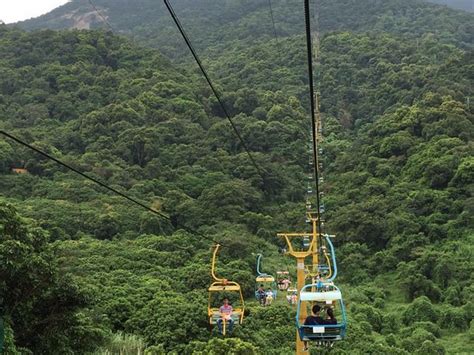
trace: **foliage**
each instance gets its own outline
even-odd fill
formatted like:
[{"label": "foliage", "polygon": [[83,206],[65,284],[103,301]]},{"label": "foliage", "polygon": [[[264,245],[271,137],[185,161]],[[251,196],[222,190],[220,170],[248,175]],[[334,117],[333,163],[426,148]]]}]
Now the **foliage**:
[{"label": "foliage", "polygon": [[[29,221],[20,218],[10,205],[1,204],[1,211],[10,228],[0,241],[2,311],[7,314],[9,351],[25,353],[114,353],[124,349],[140,349],[149,354],[180,353],[290,353],[294,345],[294,310],[280,300],[266,309],[253,304],[255,253],[263,251],[269,272],[288,267],[276,250],[283,245],[275,236],[276,231],[304,229],[304,202],[307,180],[308,102],[304,39],[301,34],[302,9],[287,1],[273,1],[278,39],[274,41],[266,2],[226,1],[213,7],[210,0],[176,2],[176,8],[191,35],[238,129],[262,171],[255,169],[220,108],[186,56],[161,2],[142,0],[136,2],[97,0],[97,5],[115,29],[174,58],[174,64],[157,51],[131,43],[128,39],[99,31],[25,31],[0,25],[0,128],[14,134],[96,178],[170,216],[169,220],[151,215],[8,140],[0,141],[0,190],[2,199],[15,205]],[[348,305],[349,326],[347,340],[333,346],[332,354],[441,354],[452,349],[469,349],[474,309],[472,270],[473,181],[472,42],[472,16],[419,1],[321,1],[321,51],[315,77],[322,95],[323,127],[322,159],[324,177],[325,231],[337,234],[338,279]],[[200,235],[223,243],[216,272],[240,283],[247,299],[249,314],[230,339],[210,338],[206,317],[206,290],[209,284],[210,241]],[[95,28],[103,25],[85,1],[73,1],[45,16],[21,26],[63,28],[85,21]],[[27,168],[28,174],[13,174],[11,168]],[[179,228],[199,230],[199,235],[186,232]]]},{"label": "foliage", "polygon": [[65,275],[60,272],[57,265],[57,254],[47,241],[47,233],[42,229],[28,225],[17,213],[11,205],[1,203],[0,208],[0,233],[2,238],[0,245],[0,274],[2,282],[0,284],[0,311],[5,317],[7,334],[6,353],[13,353],[21,347],[47,353],[58,351],[65,353],[71,353],[77,351],[89,351],[95,348],[102,340],[104,330],[94,324],[85,307],[91,304],[89,296],[72,281],[70,275]]}]

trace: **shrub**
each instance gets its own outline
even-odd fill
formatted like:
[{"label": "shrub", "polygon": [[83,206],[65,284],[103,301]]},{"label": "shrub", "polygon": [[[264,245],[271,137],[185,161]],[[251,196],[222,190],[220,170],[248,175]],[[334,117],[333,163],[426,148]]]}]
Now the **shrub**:
[{"label": "shrub", "polygon": [[434,308],[429,299],[425,296],[422,296],[415,299],[407,308],[404,312],[402,318],[404,323],[407,325],[413,324],[415,322],[424,321],[437,322],[438,316]]},{"label": "shrub", "polygon": [[440,344],[436,344],[436,343],[429,340],[425,340],[422,344],[421,347],[414,352],[415,355],[438,355],[445,354],[445,350],[444,349]]},{"label": "shrub", "polygon": [[382,334],[398,333],[400,326],[400,321],[398,317],[394,314],[388,313],[390,314],[387,314],[383,315],[382,322]]},{"label": "shrub", "polygon": [[417,350],[424,341],[428,341],[435,342],[436,339],[433,334],[421,328],[419,328],[414,330],[411,336],[403,339],[401,343],[401,346],[406,350],[412,353]]},{"label": "shrub", "polygon": [[468,329],[468,324],[469,322],[467,312],[462,308],[449,307],[444,309],[439,320],[439,323],[442,328],[446,328],[454,330],[464,330]]},{"label": "shrub", "polygon": [[371,326],[374,331],[379,332],[382,330],[382,316],[381,312],[377,309],[369,305],[356,305],[358,306],[353,308],[353,312],[360,317],[361,317],[369,322]]}]

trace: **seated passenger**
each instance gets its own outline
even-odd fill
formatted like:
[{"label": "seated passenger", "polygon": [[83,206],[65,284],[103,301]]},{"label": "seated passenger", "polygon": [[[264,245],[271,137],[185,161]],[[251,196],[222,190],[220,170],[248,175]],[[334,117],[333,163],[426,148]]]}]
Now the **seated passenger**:
[{"label": "seated passenger", "polygon": [[321,317],[320,315],[321,307],[317,304],[312,307],[312,315],[307,317],[304,323],[304,325],[319,325],[324,324],[325,321]]},{"label": "seated passenger", "polygon": [[263,284],[261,284],[259,288],[257,290],[257,297],[259,301],[260,305],[264,306],[266,302],[266,295]]},{"label": "seated passenger", "polygon": [[334,312],[332,308],[328,308],[326,309],[326,313],[327,317],[325,321],[324,319],[324,324],[328,324],[329,325],[333,324],[337,324],[337,321],[334,315]]},{"label": "seated passenger", "polygon": [[287,290],[289,286],[291,283],[291,281],[285,278],[286,279],[280,279],[278,282],[278,288],[281,290]]},{"label": "seated passenger", "polygon": [[[321,308],[318,304],[312,306],[312,315],[307,317],[304,323],[304,325],[321,325],[325,322],[323,318],[321,318],[320,314]],[[308,351],[308,342],[304,340],[304,351]]]},{"label": "seated passenger", "polygon": [[297,297],[298,297],[296,292],[293,292],[290,299],[290,303],[291,305],[295,305],[297,302]]},{"label": "seated passenger", "polygon": [[265,305],[267,306],[271,305],[272,302],[274,297],[273,296],[273,292],[271,288],[269,288],[266,292],[265,297],[266,295],[266,300]]},{"label": "seated passenger", "polygon": [[233,322],[232,315],[233,309],[231,305],[229,304],[229,300],[226,298],[223,299],[223,304],[219,309],[220,314],[220,318],[217,321],[218,328],[220,333],[222,334],[223,330],[223,323],[224,321],[228,324],[227,327],[229,333],[232,332],[233,325],[234,321]]}]

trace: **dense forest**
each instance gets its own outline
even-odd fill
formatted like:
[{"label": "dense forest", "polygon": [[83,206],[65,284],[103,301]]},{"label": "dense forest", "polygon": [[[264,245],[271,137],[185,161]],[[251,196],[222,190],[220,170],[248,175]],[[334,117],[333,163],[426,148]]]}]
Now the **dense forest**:
[{"label": "dense forest", "polygon": [[472,12],[474,11],[474,3],[470,0],[428,0],[433,3],[434,3],[448,6],[454,8]]},{"label": "dense forest", "polygon": [[[178,0],[175,7],[221,94],[226,107],[261,170],[256,170],[188,53],[160,1],[94,1],[113,31],[85,0],[75,0],[45,15],[12,27],[0,24],[0,129],[15,136],[171,217],[169,221],[155,216],[6,138],[0,141],[0,310],[5,322],[5,354],[98,354],[113,353],[254,354],[287,354],[294,351],[295,310],[283,301],[263,308],[254,301],[255,253],[264,252],[267,272],[293,268],[294,261],[278,252],[283,242],[276,237],[277,232],[304,230],[310,128],[303,9],[296,1],[273,1],[276,30],[274,35],[267,1],[238,1]],[[310,348],[312,353],[355,354],[467,354],[474,348],[473,185],[473,15],[418,1],[339,0],[319,2],[320,58],[315,77],[320,90],[324,140],[322,147],[326,230],[335,234],[339,272],[337,281],[346,299],[349,321],[347,338],[330,349]],[[248,316],[230,337],[210,336],[206,316],[212,239],[223,243],[217,271],[241,284],[248,306]],[[86,30],[68,30],[86,21]],[[26,169],[27,173],[15,173],[14,169]]]}]

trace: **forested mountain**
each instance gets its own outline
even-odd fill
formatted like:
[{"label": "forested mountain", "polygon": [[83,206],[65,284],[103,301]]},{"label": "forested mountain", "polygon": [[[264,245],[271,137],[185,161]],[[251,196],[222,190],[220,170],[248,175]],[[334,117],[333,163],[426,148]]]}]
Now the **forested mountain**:
[{"label": "forested mountain", "polygon": [[[253,253],[264,252],[271,272],[294,263],[279,256],[277,232],[304,229],[305,196],[309,130],[307,81],[302,9],[287,1],[273,1],[278,39],[274,39],[267,1],[225,1],[216,6],[214,1],[176,1],[176,8],[196,44],[242,136],[262,170],[255,169],[212,94],[192,63],[160,1],[96,1],[97,8],[105,14],[115,32],[32,30],[44,27],[59,29],[90,23],[93,29],[105,26],[87,1],[73,1],[47,15],[19,24],[32,32],[0,25],[0,129],[18,137],[171,217],[169,221],[150,214],[7,139],[0,140],[0,308],[7,324],[7,353],[104,353],[147,348],[148,353],[255,353],[290,354],[294,345],[294,309],[281,302],[265,309],[249,302],[250,315],[230,338],[208,337],[206,314],[211,239],[223,242],[218,272],[241,284],[246,298],[252,301],[255,260]],[[348,338],[331,349],[313,349],[313,353],[434,354],[469,352],[473,347],[473,202],[472,15],[416,1],[339,1],[321,2],[321,50],[316,79],[322,95],[324,184],[327,230],[337,235],[338,281],[348,302],[349,324]],[[15,174],[11,168],[26,168],[27,174]]]},{"label": "forested mountain", "polygon": [[466,11],[473,12],[474,10],[474,2],[471,0],[428,0],[433,3],[434,3],[448,6],[457,9],[461,9]]},{"label": "forested mountain", "polygon": [[[320,0],[317,7],[320,14],[320,31],[381,31],[406,35],[413,38],[428,33],[447,43],[455,42],[471,46],[473,29],[472,16],[465,13],[426,3],[421,0],[392,0],[388,1],[374,0]],[[76,28],[108,28],[100,14],[105,17],[115,31],[129,36],[148,46],[156,47],[169,56],[179,57],[186,52],[171,20],[162,1],[146,0],[131,1],[123,0],[97,0],[93,2],[99,11],[95,12],[88,0],[74,0],[45,15],[17,24],[27,30],[46,28],[53,29]],[[222,0],[217,7],[214,0],[181,0],[172,2],[198,48],[203,49],[213,46],[221,50],[229,48],[230,42],[242,42],[249,44],[257,38],[273,36],[271,17],[267,0],[245,1]],[[278,36],[285,36],[304,33],[304,25],[301,21],[304,6],[284,0],[272,0],[272,7]]]}]

